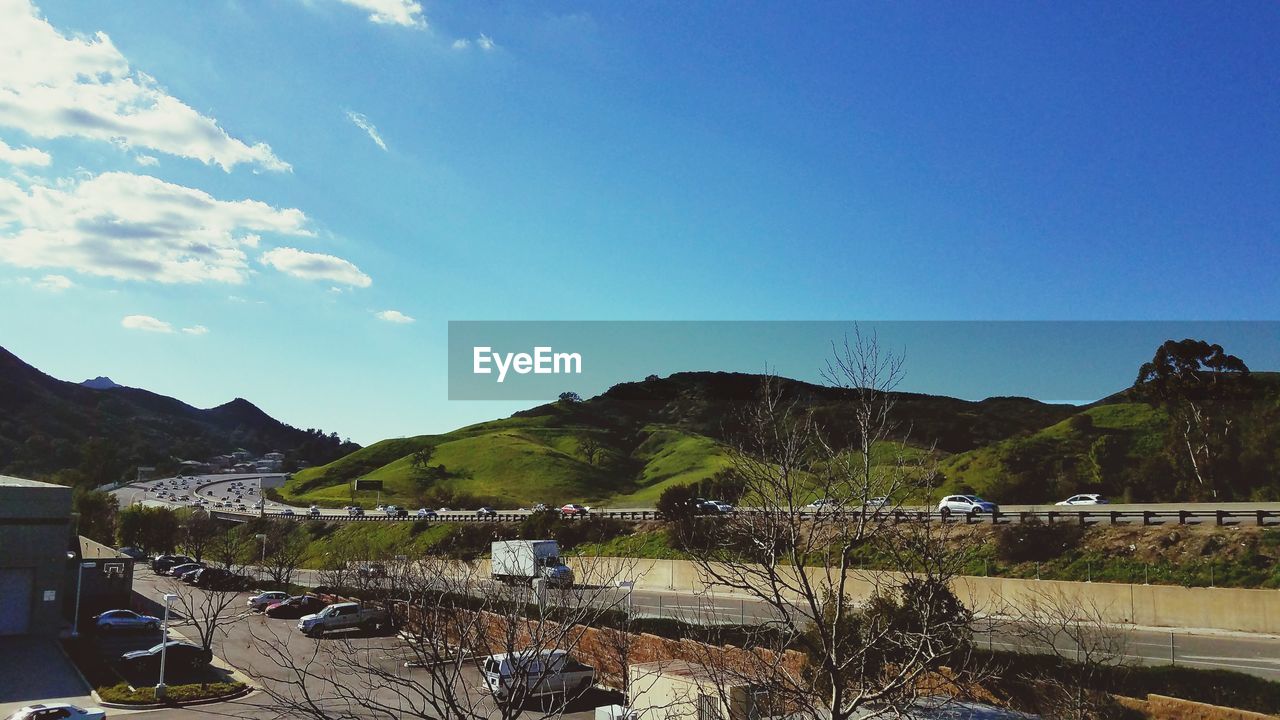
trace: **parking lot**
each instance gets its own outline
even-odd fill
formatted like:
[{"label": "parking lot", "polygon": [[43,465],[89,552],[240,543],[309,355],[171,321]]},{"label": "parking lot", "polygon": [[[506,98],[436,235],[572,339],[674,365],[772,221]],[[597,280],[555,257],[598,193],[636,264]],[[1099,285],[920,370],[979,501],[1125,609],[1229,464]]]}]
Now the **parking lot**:
[{"label": "parking lot", "polygon": [[[399,636],[379,632],[351,631],[317,640],[304,636],[296,627],[298,620],[293,618],[271,618],[247,611],[247,601],[253,592],[242,592],[233,606],[236,618],[214,642],[215,655],[260,683],[287,692],[286,674],[279,661],[286,657],[299,665],[316,658],[317,643],[349,643],[350,650],[360,655],[361,664],[370,664],[389,677],[418,682],[425,687],[430,683],[428,671],[404,666],[414,655]],[[259,718],[276,717],[277,713],[267,693],[258,692],[241,699],[206,707],[159,711],[153,717],[192,717],[204,713]],[[570,705],[565,716],[585,720],[593,719],[596,706],[618,703],[619,695],[603,690],[593,690]],[[165,590],[165,581],[139,565],[134,591],[157,605]],[[482,678],[474,669],[468,668],[460,680],[477,698],[482,692]],[[314,678],[309,686],[316,694],[328,697],[334,708],[351,709],[347,702],[334,698],[332,691]],[[156,637],[111,639],[122,644],[131,640],[140,646]],[[379,696],[392,708],[400,702],[393,692]],[[528,713],[532,718],[546,714],[531,705]],[[170,622],[180,633],[183,629],[183,620],[179,618]],[[405,714],[415,714],[415,708],[404,707]],[[386,692],[370,687],[369,692]],[[418,707],[417,712],[431,713]]]}]

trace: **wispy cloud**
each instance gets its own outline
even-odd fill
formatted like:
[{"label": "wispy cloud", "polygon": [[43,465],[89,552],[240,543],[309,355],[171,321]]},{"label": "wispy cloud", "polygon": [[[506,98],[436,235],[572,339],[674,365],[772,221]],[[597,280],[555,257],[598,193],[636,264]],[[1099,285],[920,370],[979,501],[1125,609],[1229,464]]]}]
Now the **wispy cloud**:
[{"label": "wispy cloud", "polygon": [[280,209],[256,200],[221,201],[202,191],[138,174],[111,172],[82,179],[64,180],[52,185],[31,184],[28,188],[0,177],[0,260],[21,267],[68,268],[84,274],[165,283],[244,282],[249,271],[246,249],[257,247],[260,233],[309,237],[308,219],[299,209]]},{"label": "wispy cloud", "polygon": [[372,282],[371,278],[349,261],[330,255],[310,252],[288,247],[270,249],[259,258],[262,263],[294,277],[311,280],[324,280],[357,287],[368,287]]},{"label": "wispy cloud", "polygon": [[204,335],[208,333],[208,328],[202,325],[194,325],[194,326],[182,328],[182,332],[189,335]]},{"label": "wispy cloud", "polygon": [[166,334],[174,332],[172,325],[169,323],[147,315],[128,315],[123,318],[121,322],[122,326],[127,329]]},{"label": "wispy cloud", "polygon": [[426,29],[427,23],[423,15],[421,4],[415,0],[339,0],[344,4],[369,12],[368,19],[375,24],[393,25],[418,29]]},{"label": "wispy cloud", "polygon": [[8,145],[0,139],[0,163],[21,166],[49,166],[52,157],[47,153],[37,148],[31,147],[15,148]]},{"label": "wispy cloud", "polygon": [[398,324],[409,324],[415,322],[414,318],[403,313],[397,310],[386,310],[375,313],[375,316],[379,319],[388,322]]},{"label": "wispy cloud", "polygon": [[347,118],[355,125],[359,128],[365,131],[375,144],[384,151],[388,150],[387,146],[376,127],[364,114],[348,110],[346,113]]},{"label": "wispy cloud", "polygon": [[482,33],[473,41],[466,38],[460,38],[453,41],[451,48],[457,51],[465,51],[474,46],[485,52],[491,52],[497,48],[496,42],[490,37]]},{"label": "wispy cloud", "polygon": [[109,142],[128,148],[145,148],[218,166],[227,171],[243,163],[271,171],[290,171],[290,165],[278,158],[266,143],[250,144],[232,136],[212,118],[200,113],[164,90],[153,77],[134,69],[103,31],[90,36],[66,36],[53,27],[29,1],[7,0],[0,2],[0,27],[5,28],[4,42],[0,43],[0,126],[16,127],[37,138],[81,137]]},{"label": "wispy cloud", "polygon": [[34,283],[34,287],[43,290],[54,292],[60,292],[68,289],[74,286],[74,282],[65,276],[57,274],[49,274],[44,276]]}]

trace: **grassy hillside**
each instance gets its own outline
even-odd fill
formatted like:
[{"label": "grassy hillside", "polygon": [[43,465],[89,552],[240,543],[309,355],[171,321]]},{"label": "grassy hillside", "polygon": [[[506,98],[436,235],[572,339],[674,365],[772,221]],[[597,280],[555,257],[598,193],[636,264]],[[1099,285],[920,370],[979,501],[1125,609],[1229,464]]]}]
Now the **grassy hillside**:
[{"label": "grassy hillside", "polygon": [[[334,505],[381,500],[412,505],[473,506],[483,502],[502,507],[528,506],[540,502],[556,505],[571,501],[619,506],[653,504],[666,487],[705,480],[728,465],[727,445],[738,431],[737,414],[757,398],[760,376],[725,373],[681,373],[665,379],[619,385],[599,397],[578,403],[559,402],[536,407],[507,418],[465,427],[450,433],[380,441],[329,464],[297,473],[281,492],[289,500]],[[997,398],[978,403],[916,394],[899,394],[899,414],[904,427],[912,427],[912,441],[955,451],[967,450],[1023,430],[1039,428],[1069,416],[1076,408],[1017,398]],[[788,393],[836,433],[850,426],[848,392],[794,381],[784,381]],[[425,473],[415,466],[413,453],[432,447],[431,465],[444,466],[442,473]],[[382,480],[383,492],[352,493],[352,479]],[[587,447],[594,443],[600,450],[589,459]]]},{"label": "grassy hillside", "polygon": [[[298,473],[283,490],[288,499],[337,505],[374,502],[377,493],[350,494],[351,480],[364,477],[384,481],[383,501],[414,505],[470,507],[483,503],[512,507],[570,502],[624,506],[651,506],[666,487],[708,479],[728,465],[727,449],[739,432],[738,413],[758,399],[760,376],[725,373],[680,373],[667,378],[620,385],[584,402],[557,402],[447,433],[381,441],[327,465]],[[1169,453],[1168,420],[1164,413],[1121,392],[1089,407],[1047,404],[1023,398],[993,398],[978,402],[900,392],[894,414],[913,448],[927,448],[941,459],[946,491],[973,490],[1005,503],[1045,503],[1088,490],[1135,501],[1191,499],[1197,494],[1177,453]],[[1233,431],[1238,440],[1229,463],[1223,465],[1223,499],[1280,499],[1280,377],[1258,372],[1256,390]],[[793,381],[782,381],[784,393],[802,409],[812,413],[838,444],[853,445],[850,392]],[[434,447],[431,463],[444,469],[432,475],[415,468],[412,453]],[[598,446],[598,453],[588,458],[590,445]]]}]

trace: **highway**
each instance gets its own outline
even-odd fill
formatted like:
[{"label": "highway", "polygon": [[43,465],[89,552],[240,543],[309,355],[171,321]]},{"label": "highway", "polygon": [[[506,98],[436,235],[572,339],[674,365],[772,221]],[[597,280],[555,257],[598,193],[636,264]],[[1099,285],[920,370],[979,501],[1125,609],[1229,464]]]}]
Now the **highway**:
[{"label": "highway", "polygon": [[[1018,505],[1001,506],[999,522],[1020,522],[1032,517],[1067,522],[1087,522],[1093,524],[1185,524],[1264,525],[1280,527],[1280,502],[1244,502],[1240,503],[1169,503],[1113,504],[1096,506]],[[123,507],[136,502],[174,507],[186,506],[198,500],[205,502],[207,508],[230,519],[258,514],[254,504],[262,498],[259,483],[262,474],[240,475],[220,474],[196,476],[186,480],[169,478],[132,484],[114,491]],[[391,517],[367,507],[363,518],[352,518],[345,509],[318,508],[313,516],[307,507],[265,501],[265,514],[291,516],[295,518],[316,517],[329,520],[393,521]],[[894,511],[902,513],[901,519],[943,520],[931,507],[904,506],[880,510],[889,519]],[[592,514],[650,519],[654,516],[654,508],[592,507]],[[483,519],[474,509],[440,509],[433,509],[436,519],[447,521],[471,521]],[[495,521],[517,521],[532,511],[522,508],[499,511]],[[991,523],[990,516],[974,516],[967,521]],[[408,521],[418,519],[416,508],[409,508]],[[174,495],[163,499],[156,493],[166,489]],[[954,522],[966,522],[965,518],[955,516],[948,519]],[[740,508],[749,513],[754,508]],[[1080,512],[1090,513],[1081,519]]]}]

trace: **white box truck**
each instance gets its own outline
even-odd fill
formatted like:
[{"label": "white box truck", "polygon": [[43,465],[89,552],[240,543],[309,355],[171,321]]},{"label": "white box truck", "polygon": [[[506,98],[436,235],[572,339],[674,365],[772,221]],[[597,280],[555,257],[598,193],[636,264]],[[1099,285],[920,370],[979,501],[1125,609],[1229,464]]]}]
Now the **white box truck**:
[{"label": "white box truck", "polygon": [[491,550],[491,574],[493,579],[512,584],[532,584],[533,579],[544,578],[550,586],[571,587],[573,583],[573,573],[561,560],[557,542],[553,540],[515,540],[493,542]]}]

